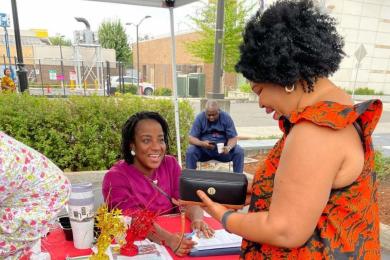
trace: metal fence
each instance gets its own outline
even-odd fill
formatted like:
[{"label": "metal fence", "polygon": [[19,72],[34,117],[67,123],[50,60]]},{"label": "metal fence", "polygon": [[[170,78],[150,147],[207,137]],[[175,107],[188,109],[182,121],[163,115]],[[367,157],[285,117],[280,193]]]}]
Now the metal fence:
[{"label": "metal fence", "polygon": [[[64,59],[39,59],[25,58],[24,61],[28,76],[29,92],[33,95],[108,95],[112,94],[116,91],[125,92],[125,85],[124,76],[130,76],[138,79],[137,71],[131,67],[126,67],[122,62],[96,62],[92,64],[87,62]],[[156,88],[172,88],[172,72],[170,64],[140,64],[140,82],[147,82],[152,84]],[[2,76],[5,67],[10,67],[12,71],[12,75],[17,85],[16,66],[16,57],[9,58],[4,55],[0,60],[1,69],[0,76]],[[200,73],[204,71],[203,65],[183,64],[177,64],[177,74]],[[114,76],[120,79],[118,87],[114,89],[111,86],[111,78]],[[12,65],[8,64],[11,59]]]}]

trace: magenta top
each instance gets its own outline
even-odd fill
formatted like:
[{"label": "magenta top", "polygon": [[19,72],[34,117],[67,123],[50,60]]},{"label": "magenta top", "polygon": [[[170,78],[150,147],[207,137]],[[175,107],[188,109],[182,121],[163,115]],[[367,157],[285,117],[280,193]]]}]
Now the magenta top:
[{"label": "magenta top", "polygon": [[150,177],[144,176],[134,165],[129,164],[122,160],[116,163],[105,175],[102,186],[103,195],[110,208],[118,208],[123,210],[128,209],[147,209],[159,212],[159,214],[165,214],[177,212],[177,210],[167,198],[158,189],[154,187],[151,181],[155,182],[159,188],[166,192],[171,198],[179,199],[179,178],[181,173],[181,169],[175,158],[171,156],[165,156],[160,165],[153,173]]}]

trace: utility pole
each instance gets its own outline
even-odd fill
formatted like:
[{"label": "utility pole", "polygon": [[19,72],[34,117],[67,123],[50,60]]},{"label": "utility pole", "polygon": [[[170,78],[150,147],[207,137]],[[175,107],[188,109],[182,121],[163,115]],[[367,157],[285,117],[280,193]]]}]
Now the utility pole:
[{"label": "utility pole", "polygon": [[222,68],[222,54],[223,38],[224,16],[224,0],[218,0],[217,11],[215,38],[214,49],[214,57],[213,80],[213,92],[208,94],[208,98],[219,99],[223,99],[224,95],[221,91],[221,80],[223,71]]},{"label": "utility pole", "polygon": [[62,35],[60,35],[59,38],[60,57],[61,61],[60,59],[61,69],[61,83],[63,90],[64,95],[65,97],[66,93],[64,81],[64,66],[63,61],[62,44],[62,40],[64,36]]},{"label": "utility pole", "polygon": [[[14,70],[12,69],[11,56],[10,52],[9,39],[7,27],[10,27],[10,23],[8,15],[5,13],[0,13],[0,26],[3,27],[4,33],[4,38],[6,49],[7,56],[8,60],[8,67],[11,71],[11,78],[14,79]],[[6,66],[6,62],[4,58],[4,63]]]},{"label": "utility pole", "polygon": [[140,85],[139,87],[140,79],[140,74],[139,55],[140,57],[139,48],[139,27],[144,20],[147,19],[151,18],[151,16],[147,15],[141,19],[138,23],[138,24],[131,23],[131,22],[125,24],[128,25],[134,25],[136,28],[136,40],[137,58],[137,90],[141,95],[140,90]]},{"label": "utility pole", "polygon": [[11,0],[13,18],[14,26],[15,41],[16,45],[17,57],[17,70],[18,80],[20,92],[24,92],[28,89],[27,70],[25,69],[25,65],[23,61],[22,47],[21,42],[20,34],[18,17],[17,6],[16,0]]}]

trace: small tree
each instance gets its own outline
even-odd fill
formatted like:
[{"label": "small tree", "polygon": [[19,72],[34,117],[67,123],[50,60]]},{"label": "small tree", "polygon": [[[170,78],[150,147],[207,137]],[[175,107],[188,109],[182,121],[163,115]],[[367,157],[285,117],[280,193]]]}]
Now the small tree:
[{"label": "small tree", "polygon": [[132,52],[128,44],[128,39],[124,28],[119,19],[114,21],[103,21],[99,28],[98,33],[99,41],[102,47],[105,48],[115,49],[116,53],[116,60],[124,63],[129,66],[132,65]]},{"label": "small tree", "polygon": [[[250,13],[254,6],[247,7],[244,5],[244,1],[232,0],[225,0],[224,19],[223,51],[224,71],[229,72],[234,72],[234,66],[237,62],[239,57],[239,48],[238,48],[242,41],[242,33],[244,29],[246,16]],[[216,22],[217,0],[211,0],[200,10],[199,14],[189,17],[195,23],[195,30],[199,32],[201,36],[199,40],[186,43],[186,48],[191,54],[207,63],[213,63],[214,59],[215,26]]]},{"label": "small tree", "polygon": [[60,46],[58,45],[67,46],[71,46],[71,41],[70,39],[62,38],[60,37],[62,36],[52,36],[54,37],[49,37],[49,40],[52,45],[53,45]]}]

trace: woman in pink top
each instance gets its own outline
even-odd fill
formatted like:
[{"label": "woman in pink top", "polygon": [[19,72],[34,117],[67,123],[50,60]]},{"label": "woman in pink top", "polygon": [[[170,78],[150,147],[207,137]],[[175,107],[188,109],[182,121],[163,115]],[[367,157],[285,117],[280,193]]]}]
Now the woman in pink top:
[{"label": "woman in pink top", "polygon": [[[171,201],[179,198],[179,177],[181,173],[181,169],[175,158],[166,154],[169,150],[168,142],[169,138],[168,124],[162,116],[155,112],[140,112],[131,116],[124,125],[122,132],[122,152],[124,159],[116,163],[106,174],[103,181],[103,194],[105,199],[111,208],[130,209],[148,209],[158,212],[160,215],[165,214],[178,212],[177,207]],[[177,234],[173,234],[166,230],[155,224],[156,235],[150,234],[148,238],[156,242],[161,243],[165,242],[177,255],[182,256],[189,253],[195,243],[192,240],[184,238],[181,242],[181,237]],[[197,206],[191,206],[186,208],[186,215],[192,221],[191,228],[202,231],[206,236],[210,236],[214,231],[209,228],[203,221],[203,210]]]}]

